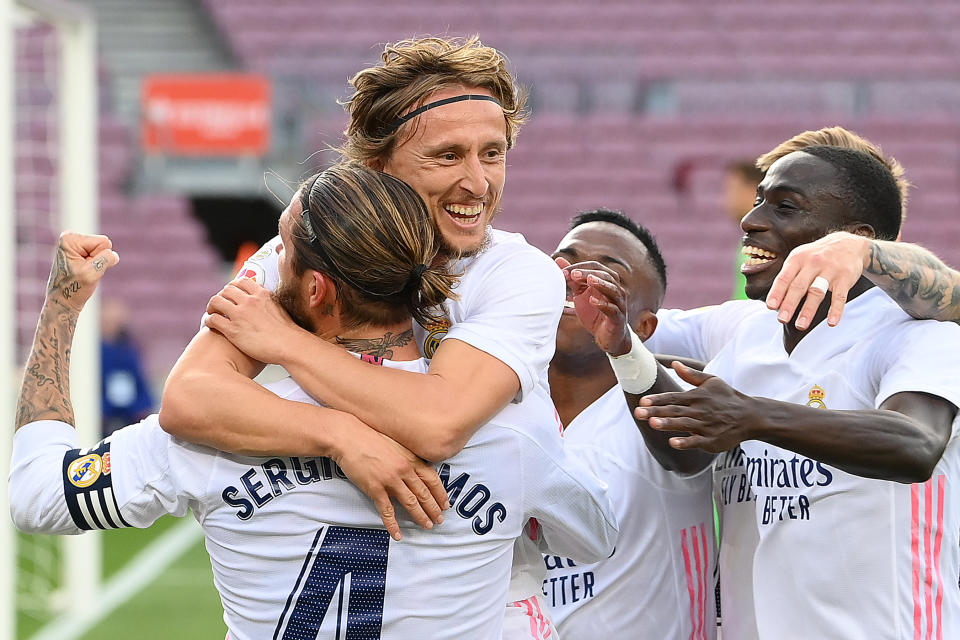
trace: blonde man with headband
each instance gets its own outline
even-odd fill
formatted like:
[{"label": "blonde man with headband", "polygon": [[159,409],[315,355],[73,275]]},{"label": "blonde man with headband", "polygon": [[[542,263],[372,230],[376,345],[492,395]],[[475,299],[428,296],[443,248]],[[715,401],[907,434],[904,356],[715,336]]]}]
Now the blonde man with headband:
[{"label": "blonde man with headband", "polygon": [[[546,375],[565,295],[564,279],[551,260],[519,236],[490,227],[499,209],[506,173],[506,157],[525,118],[525,101],[499,52],[472,38],[466,40],[428,38],[404,41],[385,47],[380,64],[361,71],[351,80],[355,93],[344,103],[350,118],[342,151],[344,160],[372,167],[405,180],[424,199],[442,246],[440,260],[462,275],[454,298],[443,303],[440,320],[413,325],[414,343],[431,364],[427,377],[386,369],[372,372],[336,348],[317,339],[279,315],[266,290],[275,288],[277,267],[271,241],[248,266],[258,278],[232,282],[224,292],[233,302],[224,313],[212,308],[211,325],[220,333],[200,332],[167,382],[160,421],[174,436],[230,450],[243,441],[256,441],[264,452],[309,455],[315,450],[314,434],[323,432],[325,416],[295,422],[285,419],[291,403],[243,395],[217,393],[222,380],[250,367],[236,363],[247,359],[282,364],[311,395],[322,397],[329,406],[352,415],[426,460],[440,461],[456,454],[484,422],[534,403],[543,408],[539,418],[560,433],[550,401]],[[557,552],[583,562],[600,560],[599,546],[562,549],[562,533],[533,525],[525,542],[518,546],[511,592],[507,628],[520,637],[554,634],[539,599],[544,569],[534,536]],[[396,474],[377,474],[395,461],[358,467],[351,479],[374,499],[389,530],[399,533],[391,496],[424,527],[439,523],[446,496],[438,496],[430,472],[408,469]],[[606,505],[592,519],[568,521],[565,527],[601,541],[609,535]],[[397,342],[395,336],[366,350],[373,355]],[[606,495],[597,495],[594,504],[607,505]]]},{"label": "blonde man with headband", "polygon": [[[90,449],[78,450],[68,384],[46,384],[47,379],[69,381],[69,352],[76,318],[108,266],[118,262],[107,237],[63,234],[20,396],[11,483],[13,519],[23,531],[74,535],[87,530],[148,526],[164,514],[193,512],[203,528],[231,640],[362,637],[366,638],[499,639],[514,542],[531,516],[563,534],[571,545],[598,546],[598,552],[611,553],[614,540],[581,540],[565,523],[595,516],[591,495],[599,490],[591,476],[571,474],[553,424],[542,422],[533,403],[485,423],[439,470],[459,507],[438,531],[426,531],[405,520],[402,540],[392,540],[376,508],[348,478],[341,446],[357,449],[375,465],[378,449],[396,446],[358,421],[325,423],[326,431],[310,437],[329,442],[323,457],[233,455],[176,440],[161,429],[156,415],[117,432]],[[365,169],[340,167],[326,171],[305,184],[280,218],[279,304],[306,330],[374,371],[384,369],[424,375],[429,367],[409,338],[380,359],[359,353],[364,345],[411,333],[411,314],[425,321],[452,291],[457,277],[435,261],[434,231],[421,199],[401,180]],[[287,399],[299,409],[325,412],[289,377],[257,391]],[[210,304],[217,310],[233,304],[227,291]]]}]

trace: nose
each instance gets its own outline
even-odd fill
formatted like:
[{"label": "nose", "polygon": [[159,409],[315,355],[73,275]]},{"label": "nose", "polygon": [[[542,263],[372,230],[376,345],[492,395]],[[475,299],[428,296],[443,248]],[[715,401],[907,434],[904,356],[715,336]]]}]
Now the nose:
[{"label": "nose", "polygon": [[762,210],[762,205],[757,205],[746,214],[741,220],[741,227],[744,232],[758,231],[762,231],[768,228],[767,222]]},{"label": "nose", "polygon": [[463,163],[464,173],[459,185],[474,197],[481,198],[485,196],[489,186],[483,166],[480,160],[477,156],[468,156]]}]

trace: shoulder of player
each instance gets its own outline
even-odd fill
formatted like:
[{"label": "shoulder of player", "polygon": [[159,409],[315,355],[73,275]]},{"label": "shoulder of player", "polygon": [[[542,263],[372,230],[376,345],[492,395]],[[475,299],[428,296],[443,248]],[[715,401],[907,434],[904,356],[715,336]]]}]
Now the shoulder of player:
[{"label": "shoulder of player", "polygon": [[[906,338],[917,340],[943,340],[947,344],[956,344],[960,337],[960,325],[953,322],[946,322],[930,319],[922,319],[914,318],[908,314],[884,292],[877,287],[863,294],[863,305],[855,319],[860,319],[870,327],[875,340],[882,341],[890,337],[897,336],[895,343],[904,343]],[[839,326],[843,325],[848,318],[846,312]],[[858,300],[855,300],[847,306],[853,307]]]},{"label": "shoulder of player", "polygon": [[474,264],[483,265],[489,269],[496,268],[503,269],[514,268],[527,270],[532,268],[537,269],[548,269],[552,271],[559,271],[552,259],[540,250],[526,242],[522,234],[491,229],[490,244],[474,258]]},{"label": "shoulder of player", "polygon": [[689,490],[688,485],[702,485],[695,475],[681,474],[663,468],[648,450],[641,434],[628,410],[619,387],[615,389],[589,407],[573,422],[565,433],[567,452],[583,461],[603,481],[615,481],[614,474],[629,473],[653,485],[683,491]]},{"label": "shoulder of player", "polygon": [[262,384],[263,387],[281,398],[288,400],[312,404],[317,404],[319,403],[303,390],[297,382],[288,375],[282,378]]},{"label": "shoulder of player", "polygon": [[701,317],[708,318],[712,321],[721,318],[728,318],[732,320],[741,321],[755,317],[762,317],[765,312],[772,314],[762,301],[754,300],[731,300],[719,304],[702,306],[691,309],[662,309],[657,312],[657,316],[660,322],[670,322],[690,318]]}]

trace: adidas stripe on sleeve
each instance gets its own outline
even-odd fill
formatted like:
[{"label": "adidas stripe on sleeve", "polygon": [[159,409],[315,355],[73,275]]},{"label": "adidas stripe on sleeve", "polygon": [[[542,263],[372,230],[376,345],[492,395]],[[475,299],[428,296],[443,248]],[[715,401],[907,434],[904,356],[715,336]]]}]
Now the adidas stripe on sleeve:
[{"label": "adidas stripe on sleeve", "polygon": [[65,501],[75,525],[82,530],[105,529],[113,529],[133,526],[122,517],[113,488],[113,477],[111,466],[111,438],[107,438],[91,449],[71,449],[64,454],[62,465],[62,481]]}]

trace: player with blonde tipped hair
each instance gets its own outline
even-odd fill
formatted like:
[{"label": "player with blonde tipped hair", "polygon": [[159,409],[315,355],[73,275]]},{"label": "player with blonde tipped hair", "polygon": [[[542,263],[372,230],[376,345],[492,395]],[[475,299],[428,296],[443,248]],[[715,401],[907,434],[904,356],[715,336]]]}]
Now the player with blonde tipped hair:
[{"label": "player with blonde tipped hair", "polygon": [[[954,294],[960,287],[960,272],[950,268],[928,250],[918,245],[892,241],[871,239],[844,232],[835,232],[813,243],[799,247],[789,256],[767,298],[767,307],[778,310],[780,322],[795,322],[799,328],[805,328],[828,292],[832,292],[827,322],[833,327],[839,322],[851,287],[862,274],[883,290],[913,317],[960,322],[960,301]],[[895,178],[900,194],[905,221],[910,183],[901,164],[894,158],[885,154],[878,145],[839,125],[800,133],[757,159],[757,166],[764,170],[786,154],[814,145],[837,146],[867,153],[885,165]]]},{"label": "player with blonde tipped hair", "polygon": [[906,177],[904,167],[892,156],[885,154],[880,146],[861,136],[840,126],[804,131],[781,143],[768,152],[756,159],[756,167],[765,173],[773,163],[792,152],[801,150],[807,147],[820,145],[845,148],[866,153],[885,165],[889,169],[895,180],[900,194],[902,215],[905,221],[910,188],[912,185]]}]

